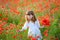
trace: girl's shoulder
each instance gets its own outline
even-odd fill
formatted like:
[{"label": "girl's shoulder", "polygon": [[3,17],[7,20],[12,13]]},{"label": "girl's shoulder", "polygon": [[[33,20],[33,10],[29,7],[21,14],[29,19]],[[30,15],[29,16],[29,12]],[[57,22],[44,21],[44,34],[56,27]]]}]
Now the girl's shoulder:
[{"label": "girl's shoulder", "polygon": [[38,18],[36,21],[39,22]]},{"label": "girl's shoulder", "polygon": [[34,22],[38,23],[40,21],[38,19]]}]

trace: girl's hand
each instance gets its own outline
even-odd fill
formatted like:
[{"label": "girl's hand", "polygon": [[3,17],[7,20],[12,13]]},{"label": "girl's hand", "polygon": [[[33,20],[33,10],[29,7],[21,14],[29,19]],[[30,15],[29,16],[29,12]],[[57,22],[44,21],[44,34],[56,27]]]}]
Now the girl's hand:
[{"label": "girl's hand", "polygon": [[44,24],[42,27],[44,28]]},{"label": "girl's hand", "polygon": [[17,30],[17,32],[21,32],[21,30]]},{"label": "girl's hand", "polygon": [[43,28],[44,28],[44,24],[43,26],[40,27]]},{"label": "girl's hand", "polygon": [[17,32],[22,32],[24,30],[17,30]]}]

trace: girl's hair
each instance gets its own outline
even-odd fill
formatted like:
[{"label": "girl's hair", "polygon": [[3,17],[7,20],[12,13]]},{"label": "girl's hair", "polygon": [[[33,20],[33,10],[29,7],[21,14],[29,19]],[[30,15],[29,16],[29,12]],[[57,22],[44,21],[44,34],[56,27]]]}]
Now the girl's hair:
[{"label": "girl's hair", "polygon": [[[37,20],[35,16],[33,11],[29,11],[25,14],[28,15],[32,15],[33,17],[31,19],[32,22],[35,22]],[[28,22],[30,21],[26,18]]]}]

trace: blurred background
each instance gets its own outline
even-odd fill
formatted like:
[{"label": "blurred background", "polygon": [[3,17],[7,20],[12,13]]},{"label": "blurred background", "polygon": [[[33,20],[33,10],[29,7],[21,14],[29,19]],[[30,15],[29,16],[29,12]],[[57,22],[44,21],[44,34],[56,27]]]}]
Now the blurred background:
[{"label": "blurred background", "polygon": [[43,38],[42,40],[60,40],[60,0],[0,0],[0,40],[29,40],[31,39],[27,37],[27,33],[28,29],[23,32],[21,32],[17,33],[16,31],[22,28],[24,24],[25,20],[24,14],[25,16],[26,11],[33,10],[36,16],[39,21],[41,26],[44,25],[44,28],[40,28]]}]

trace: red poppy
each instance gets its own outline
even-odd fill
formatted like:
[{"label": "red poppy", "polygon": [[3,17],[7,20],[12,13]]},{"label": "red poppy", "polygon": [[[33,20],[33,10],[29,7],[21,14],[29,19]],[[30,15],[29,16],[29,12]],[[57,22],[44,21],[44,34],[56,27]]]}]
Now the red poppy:
[{"label": "red poppy", "polygon": [[32,3],[39,2],[39,0],[32,0]]},{"label": "red poppy", "polygon": [[55,40],[59,40],[57,37]]},{"label": "red poppy", "polygon": [[45,4],[45,8],[48,9],[50,8],[50,2],[46,2]]},{"label": "red poppy", "polygon": [[33,3],[39,2],[39,0],[32,0],[32,4]]},{"label": "red poppy", "polygon": [[2,20],[6,20],[7,22],[8,18],[2,18]]},{"label": "red poppy", "polygon": [[38,7],[42,8],[43,6],[41,3],[37,5]]},{"label": "red poppy", "polygon": [[53,8],[50,12],[51,14],[55,14],[53,13],[55,12]]},{"label": "red poppy", "polygon": [[0,34],[2,34],[4,29],[1,27],[0,28]]},{"label": "red poppy", "polygon": [[5,29],[5,30],[9,30],[9,26],[8,25]]},{"label": "red poppy", "polygon": [[58,11],[60,9],[57,7],[53,9],[56,11]]},{"label": "red poppy", "polygon": [[16,39],[17,35],[14,35],[13,38]]},{"label": "red poppy", "polygon": [[14,4],[18,5],[20,1],[21,0],[9,0],[10,4]]},{"label": "red poppy", "polygon": [[0,25],[0,27],[3,27],[6,23],[7,22],[2,22]]},{"label": "red poppy", "polygon": [[31,10],[31,7],[28,7],[27,10]]},{"label": "red poppy", "polygon": [[19,14],[21,13],[17,10],[18,9],[14,7],[14,9],[10,4],[9,9],[10,7],[10,12],[14,12],[15,14]]},{"label": "red poppy", "polygon": [[14,26],[14,24],[10,23],[10,26]]},{"label": "red poppy", "polygon": [[4,0],[4,4],[7,4],[9,0]]},{"label": "red poppy", "polygon": [[1,17],[3,15],[1,14],[0,14]]},{"label": "red poppy", "polygon": [[1,24],[4,25],[8,23],[4,22]]},{"label": "red poppy", "polygon": [[36,38],[32,38],[32,40],[38,40]]},{"label": "red poppy", "polygon": [[60,0],[56,0],[58,1],[54,0],[56,1],[54,2],[56,6],[60,6]]},{"label": "red poppy", "polygon": [[39,11],[42,12],[46,9],[42,6],[44,5],[40,3],[37,5],[37,8],[39,8]]},{"label": "red poppy", "polygon": [[27,37],[30,38],[32,38],[32,36]]},{"label": "red poppy", "polygon": [[46,3],[49,1],[44,0],[41,2]]},{"label": "red poppy", "polygon": [[45,34],[43,35],[47,37],[48,35],[48,30],[45,30],[43,34]]},{"label": "red poppy", "polygon": [[0,24],[0,27],[2,27],[2,24]]},{"label": "red poppy", "polygon": [[16,26],[15,25],[10,23],[9,28],[11,30],[13,30]]},{"label": "red poppy", "polygon": [[20,14],[20,12],[16,9],[11,8],[10,11],[15,13],[16,14]]},{"label": "red poppy", "polygon": [[2,20],[0,20],[0,23],[2,23]]},{"label": "red poppy", "polygon": [[19,0],[14,0],[14,3],[17,4],[21,1]]},{"label": "red poppy", "polygon": [[8,3],[8,0],[0,0],[0,3],[4,5]]},{"label": "red poppy", "polygon": [[5,5],[0,7],[3,9],[5,9]]},{"label": "red poppy", "polygon": [[42,25],[49,26],[50,26],[50,20],[48,18],[44,18],[43,20],[42,18]]},{"label": "red poppy", "polygon": [[47,38],[48,34],[49,33],[47,33],[43,35],[45,35]]},{"label": "red poppy", "polygon": [[6,23],[7,22],[2,22],[1,26],[3,27]]}]

